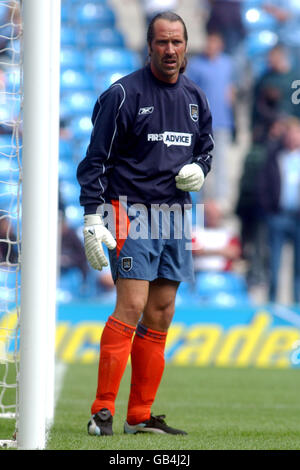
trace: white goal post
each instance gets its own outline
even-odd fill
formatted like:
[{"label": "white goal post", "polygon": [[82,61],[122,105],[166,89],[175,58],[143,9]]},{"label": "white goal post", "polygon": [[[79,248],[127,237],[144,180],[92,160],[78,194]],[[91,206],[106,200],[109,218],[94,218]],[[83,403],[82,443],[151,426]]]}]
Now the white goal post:
[{"label": "white goal post", "polygon": [[54,381],[56,294],[57,229],[58,223],[58,164],[59,142],[59,75],[60,53],[60,0],[23,0],[23,79],[24,95],[23,118],[23,166],[21,276],[20,368],[17,443],[19,449],[44,449],[46,444],[46,430],[53,417],[54,399]]},{"label": "white goal post", "polygon": [[0,5],[9,3],[20,7],[22,28],[20,53],[21,83],[20,87],[22,124],[22,162],[20,171],[22,175],[21,238],[20,262],[21,268],[21,291],[16,334],[14,357],[18,364],[17,370],[16,425],[16,439],[1,441],[7,446],[13,446],[23,450],[38,450],[46,448],[47,432],[54,418],[55,370],[56,287],[57,269],[58,205],[59,108],[60,70],[60,34],[61,0],[16,0],[4,2],[0,0]]}]

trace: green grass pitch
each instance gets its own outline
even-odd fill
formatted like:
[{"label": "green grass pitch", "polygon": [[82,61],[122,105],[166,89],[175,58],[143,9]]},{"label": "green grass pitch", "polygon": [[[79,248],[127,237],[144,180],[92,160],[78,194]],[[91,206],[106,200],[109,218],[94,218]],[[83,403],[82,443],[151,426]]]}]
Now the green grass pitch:
[{"label": "green grass pitch", "polygon": [[299,399],[300,381],[300,370],[292,369],[217,368],[185,367],[167,365],[157,397],[152,409],[153,414],[166,414],[168,424],[186,430],[187,436],[154,435],[150,434],[123,435],[123,424],[126,414],[130,377],[130,368],[128,367],[122,380],[116,406],[116,413],[114,419],[114,436],[106,437],[88,436],[86,427],[96,387],[97,365],[71,364],[68,368],[65,376],[61,393],[56,406],[55,421],[49,436],[47,449],[52,450],[139,450],[230,450],[285,450],[300,449],[300,403]]}]

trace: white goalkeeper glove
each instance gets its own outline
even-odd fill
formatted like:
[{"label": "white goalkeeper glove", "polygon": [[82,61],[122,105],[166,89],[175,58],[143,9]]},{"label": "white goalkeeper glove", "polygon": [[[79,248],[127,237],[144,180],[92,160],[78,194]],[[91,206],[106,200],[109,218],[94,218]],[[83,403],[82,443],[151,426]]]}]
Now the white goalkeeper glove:
[{"label": "white goalkeeper glove", "polygon": [[199,165],[195,163],[191,163],[183,166],[180,170],[177,176],[175,176],[176,186],[179,189],[183,191],[199,191],[203,184],[205,178],[202,170]]},{"label": "white goalkeeper glove", "polygon": [[108,262],[103,250],[102,242],[110,249],[114,249],[116,246],[116,242],[109,230],[104,226],[102,218],[100,214],[95,214],[91,215],[84,215],[84,230],[83,228],[85,252],[87,259],[91,266],[95,269],[101,271],[104,266],[108,266]]}]

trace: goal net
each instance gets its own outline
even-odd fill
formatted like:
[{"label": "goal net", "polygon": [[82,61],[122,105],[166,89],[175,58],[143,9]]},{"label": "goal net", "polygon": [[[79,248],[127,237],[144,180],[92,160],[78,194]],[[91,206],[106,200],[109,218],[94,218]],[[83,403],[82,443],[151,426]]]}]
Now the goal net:
[{"label": "goal net", "polygon": [[19,368],[18,348],[19,340],[20,294],[20,254],[21,232],[21,151],[22,147],[21,134],[22,123],[21,116],[22,87],[21,82],[21,59],[20,48],[22,31],[21,24],[21,6],[19,0],[11,1],[0,1],[0,418],[1,422],[0,431],[0,445],[12,445],[15,433],[18,396],[17,380]]},{"label": "goal net", "polygon": [[0,0],[0,446],[13,447],[24,450],[44,449],[46,445],[46,432],[52,423],[54,415],[54,397],[56,294],[58,195],[59,110],[60,16],[61,7],[60,0]]}]

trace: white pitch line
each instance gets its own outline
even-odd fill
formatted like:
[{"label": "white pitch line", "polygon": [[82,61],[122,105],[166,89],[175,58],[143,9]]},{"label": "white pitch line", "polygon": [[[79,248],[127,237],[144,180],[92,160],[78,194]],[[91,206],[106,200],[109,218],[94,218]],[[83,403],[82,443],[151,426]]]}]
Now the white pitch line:
[{"label": "white pitch line", "polygon": [[67,364],[63,362],[60,362],[56,364],[55,371],[55,407],[61,392],[63,384],[64,378],[67,368]]}]

